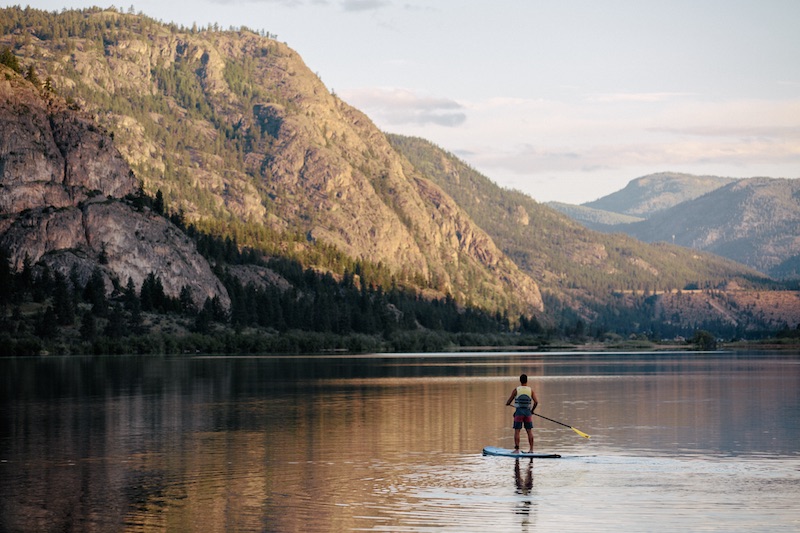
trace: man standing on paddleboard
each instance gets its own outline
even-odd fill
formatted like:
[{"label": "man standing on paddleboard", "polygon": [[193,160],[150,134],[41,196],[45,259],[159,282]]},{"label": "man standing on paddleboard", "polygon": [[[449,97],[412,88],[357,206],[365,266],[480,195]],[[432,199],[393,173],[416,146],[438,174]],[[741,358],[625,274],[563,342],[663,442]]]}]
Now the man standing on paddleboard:
[{"label": "man standing on paddleboard", "polygon": [[538,404],[538,400],[536,395],[532,388],[527,385],[528,378],[526,374],[521,374],[519,379],[521,384],[513,390],[506,404],[509,407],[516,398],[513,420],[515,451],[519,451],[520,437],[520,431],[524,425],[527,433],[529,445],[529,453],[533,453],[534,441],[532,430],[533,425],[532,418],[532,414]]}]

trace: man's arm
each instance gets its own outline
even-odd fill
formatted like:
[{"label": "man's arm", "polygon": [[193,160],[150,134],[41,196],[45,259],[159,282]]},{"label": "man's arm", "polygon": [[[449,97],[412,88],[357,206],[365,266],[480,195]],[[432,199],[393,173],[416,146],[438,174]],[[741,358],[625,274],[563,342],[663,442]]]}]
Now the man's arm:
[{"label": "man's arm", "polygon": [[533,403],[531,409],[532,413],[535,410],[538,405],[538,399],[536,395],[535,391],[532,390],[532,397]]},{"label": "man's arm", "polygon": [[508,406],[510,406],[516,396],[517,392],[516,387],[512,392],[506,404]]}]

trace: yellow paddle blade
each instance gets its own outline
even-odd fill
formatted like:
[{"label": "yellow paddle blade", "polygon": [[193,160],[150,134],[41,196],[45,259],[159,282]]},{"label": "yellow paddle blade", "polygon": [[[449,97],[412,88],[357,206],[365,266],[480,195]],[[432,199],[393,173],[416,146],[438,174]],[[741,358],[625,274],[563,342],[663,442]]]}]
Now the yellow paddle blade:
[{"label": "yellow paddle blade", "polygon": [[587,438],[585,439],[590,439],[590,435],[587,434],[575,428],[570,426],[571,429],[575,432],[582,437]]}]

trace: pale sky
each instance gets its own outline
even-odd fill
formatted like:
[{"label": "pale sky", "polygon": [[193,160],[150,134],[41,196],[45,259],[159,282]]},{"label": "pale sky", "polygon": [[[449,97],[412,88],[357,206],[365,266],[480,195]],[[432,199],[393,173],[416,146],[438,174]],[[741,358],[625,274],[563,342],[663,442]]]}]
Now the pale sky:
[{"label": "pale sky", "polygon": [[[383,131],[423,137],[456,155],[500,185],[521,190],[539,201],[587,202],[623,188],[632,179],[655,172],[672,171],[735,177],[759,176],[800,178],[800,0],[585,0],[139,0],[116,7],[187,26],[218,23],[220,27],[241,26],[268,31],[300,53],[308,66],[341,98],[365,112]],[[95,0],[37,0],[30,6],[49,11],[103,4]]]}]

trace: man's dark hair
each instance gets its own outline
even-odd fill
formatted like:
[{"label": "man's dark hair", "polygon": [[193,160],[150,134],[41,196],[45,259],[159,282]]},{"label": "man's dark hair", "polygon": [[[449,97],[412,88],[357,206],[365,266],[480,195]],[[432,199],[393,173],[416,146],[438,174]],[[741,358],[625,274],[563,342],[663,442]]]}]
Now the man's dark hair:
[{"label": "man's dark hair", "polygon": [[523,374],[520,375],[520,381],[523,385],[524,384],[526,383],[528,379],[527,375],[523,373]]}]

